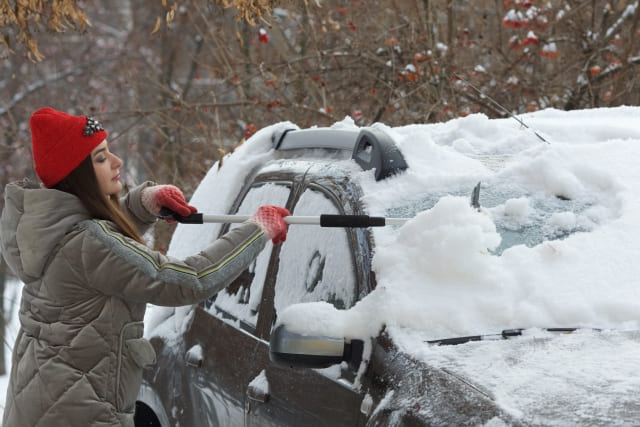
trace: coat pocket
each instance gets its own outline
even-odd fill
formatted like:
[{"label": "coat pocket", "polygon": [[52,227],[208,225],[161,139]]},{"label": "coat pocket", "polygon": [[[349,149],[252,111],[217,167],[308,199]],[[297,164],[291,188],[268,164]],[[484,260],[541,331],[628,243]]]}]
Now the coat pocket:
[{"label": "coat pocket", "polygon": [[156,363],[156,354],[154,348],[148,340],[144,338],[137,338],[135,339],[128,339],[125,343],[129,354],[138,367],[142,368],[147,365]]},{"label": "coat pocket", "polygon": [[124,412],[129,412],[133,411],[135,402],[140,386],[142,379],[142,368],[148,364],[155,363],[156,357],[155,351],[152,345],[145,338],[132,338],[125,340],[120,356],[119,371],[117,377],[116,406],[119,411]]}]

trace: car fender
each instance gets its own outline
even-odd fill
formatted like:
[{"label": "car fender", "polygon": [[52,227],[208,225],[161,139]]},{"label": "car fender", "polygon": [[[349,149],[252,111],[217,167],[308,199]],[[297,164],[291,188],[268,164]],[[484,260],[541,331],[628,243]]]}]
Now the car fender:
[{"label": "car fender", "polygon": [[383,332],[377,339],[372,352],[370,366],[370,382],[369,391],[373,398],[374,406],[367,422],[368,426],[383,425],[387,426],[402,425],[482,425],[492,420],[501,420],[509,425],[518,425],[512,417],[496,405],[494,398],[489,392],[453,372],[424,363],[399,350],[387,334]]}]

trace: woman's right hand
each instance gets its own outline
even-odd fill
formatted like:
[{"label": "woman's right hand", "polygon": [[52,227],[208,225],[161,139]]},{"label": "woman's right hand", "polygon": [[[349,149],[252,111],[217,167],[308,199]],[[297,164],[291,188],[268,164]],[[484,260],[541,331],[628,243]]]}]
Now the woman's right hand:
[{"label": "woman's right hand", "polygon": [[287,225],[283,218],[291,215],[289,211],[283,207],[268,205],[261,206],[249,220],[262,228],[275,245],[285,241],[287,233]]}]

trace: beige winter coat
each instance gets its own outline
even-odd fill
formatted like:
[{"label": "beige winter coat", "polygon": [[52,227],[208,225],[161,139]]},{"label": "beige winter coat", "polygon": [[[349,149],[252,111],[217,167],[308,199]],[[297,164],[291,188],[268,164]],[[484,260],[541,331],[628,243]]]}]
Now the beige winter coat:
[{"label": "beige winter coat", "polygon": [[[244,270],[264,247],[267,237],[258,226],[248,223],[238,227],[200,253],[184,260],[178,260],[153,251],[122,235],[107,221],[92,220],[76,196],[55,190],[44,189],[26,181],[5,186],[5,206],[0,221],[1,253],[13,271],[24,283],[20,313],[21,328],[15,344],[2,426],[92,426],[133,425],[134,404],[141,380],[142,366],[155,362],[155,353],[149,342],[142,337],[145,304],[176,306],[192,304],[212,295],[227,285]],[[141,186],[133,190],[122,201],[123,209],[142,231],[155,220],[140,203]]]}]

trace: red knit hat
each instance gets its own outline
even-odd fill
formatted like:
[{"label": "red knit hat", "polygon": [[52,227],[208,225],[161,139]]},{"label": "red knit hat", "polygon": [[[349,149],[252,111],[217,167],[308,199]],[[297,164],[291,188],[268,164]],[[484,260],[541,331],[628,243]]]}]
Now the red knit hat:
[{"label": "red knit hat", "polygon": [[91,152],[94,148],[107,138],[107,133],[97,121],[84,116],[75,116],[46,107],[38,110],[32,115],[30,123],[32,138],[32,147],[35,171],[45,186],[49,188],[53,187],[75,169]]}]

